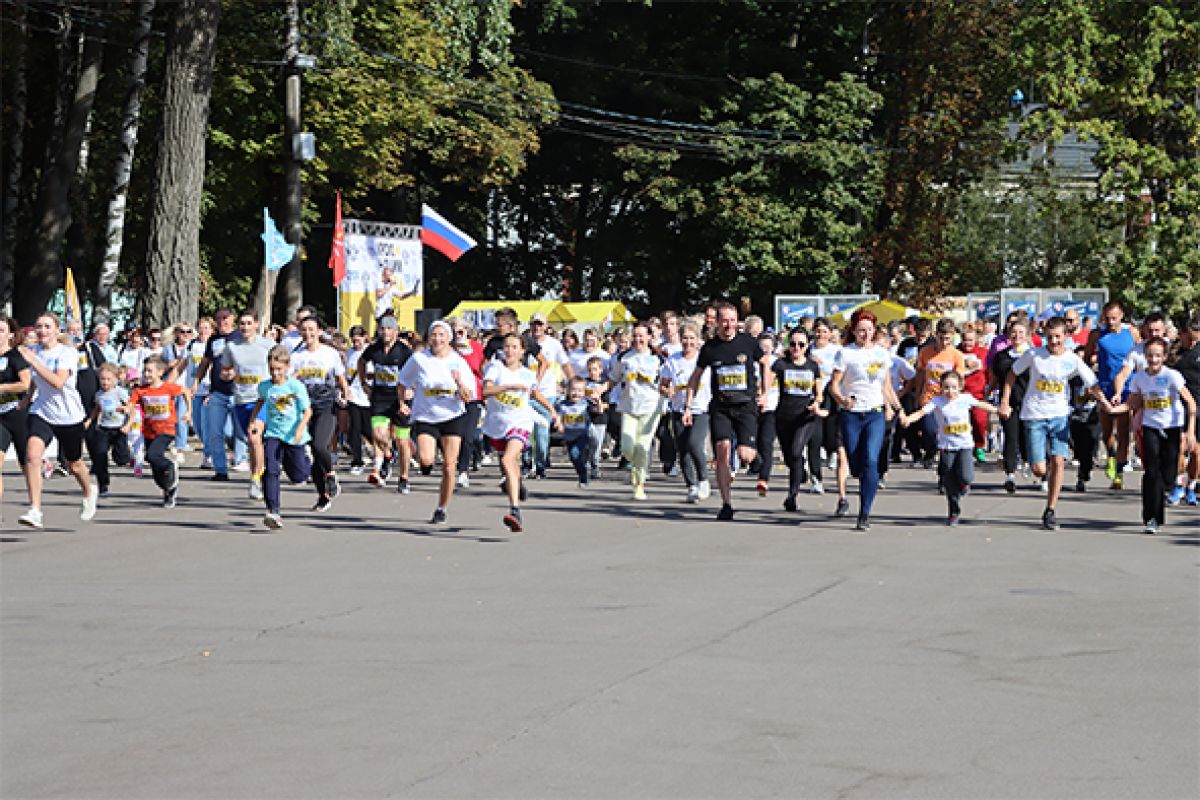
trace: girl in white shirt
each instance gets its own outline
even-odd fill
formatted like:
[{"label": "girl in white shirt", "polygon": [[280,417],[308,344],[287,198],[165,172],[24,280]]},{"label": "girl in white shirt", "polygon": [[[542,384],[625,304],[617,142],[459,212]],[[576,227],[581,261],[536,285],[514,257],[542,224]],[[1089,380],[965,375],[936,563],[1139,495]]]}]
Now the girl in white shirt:
[{"label": "girl in white shirt", "polygon": [[538,380],[535,372],[525,366],[525,348],[521,336],[513,332],[504,338],[503,363],[494,359],[486,365],[481,392],[486,400],[486,414],[482,432],[494,450],[501,454],[501,468],[504,479],[503,485],[510,502],[510,508],[503,518],[503,523],[514,533],[522,532],[523,524],[519,503],[523,493],[521,478],[521,460],[523,452],[530,444],[536,414],[529,401],[534,400],[551,409],[551,423],[558,428],[560,423],[557,413],[538,388]]},{"label": "girl in white shirt", "polygon": [[29,511],[18,519],[21,524],[38,529],[43,528],[43,515],[40,507],[43,481],[42,463],[45,450],[51,441],[57,439],[60,453],[69,470],[81,487],[83,497],[80,518],[86,522],[95,516],[98,490],[91,484],[87,468],[82,459],[85,413],[75,381],[79,362],[79,353],[74,347],[59,343],[60,326],[57,316],[47,311],[38,317],[35,324],[37,343],[33,348],[23,346],[18,349],[29,365],[34,389],[34,397],[29,409],[25,472],[31,503]]},{"label": "girl in white shirt", "polygon": [[648,326],[640,323],[633,328],[631,349],[613,362],[612,377],[621,387],[619,410],[621,414],[621,451],[631,464],[631,480],[636,501],[647,499],[644,486],[648,472],[652,441],[658,425],[662,396],[660,385],[662,363],[660,357],[650,349],[650,332]]},{"label": "girl in white shirt", "polygon": [[397,387],[399,397],[403,399],[410,388],[413,392],[411,407],[402,399],[399,404],[400,414],[412,414],[412,433],[422,474],[429,475],[432,471],[439,443],[442,451],[443,466],[438,505],[431,518],[431,523],[440,524],[446,522],[446,510],[456,482],[457,463],[466,417],[466,403],[475,398],[475,378],[468,364],[452,347],[453,333],[449,324],[440,320],[431,324],[427,337],[427,350],[415,352],[400,371]]}]

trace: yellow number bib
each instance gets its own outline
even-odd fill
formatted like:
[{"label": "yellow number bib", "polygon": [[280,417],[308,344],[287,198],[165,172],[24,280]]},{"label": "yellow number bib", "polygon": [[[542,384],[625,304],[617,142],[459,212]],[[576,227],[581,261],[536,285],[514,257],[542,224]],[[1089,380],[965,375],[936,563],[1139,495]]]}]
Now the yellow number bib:
[{"label": "yellow number bib", "polygon": [[508,392],[503,392],[495,396],[498,403],[514,408],[521,408],[525,406],[526,402],[525,396],[521,394]]},{"label": "yellow number bib", "polygon": [[254,374],[241,374],[236,377],[236,382],[240,385],[248,386],[252,385],[256,386],[262,382],[261,376]]},{"label": "yellow number bib", "polygon": [[1062,393],[1065,387],[1065,383],[1058,381],[1052,381],[1043,379],[1039,379],[1035,384],[1037,389],[1045,393],[1053,394]]},{"label": "yellow number bib", "polygon": [[426,397],[435,397],[450,396],[455,394],[457,390],[438,387],[430,387],[423,390]]},{"label": "yellow number bib", "polygon": [[970,423],[952,423],[943,426],[943,432],[947,435],[955,435],[970,433]]},{"label": "yellow number bib", "polygon": [[326,372],[325,368],[316,366],[310,367],[304,367],[296,371],[296,376],[300,381],[317,380],[324,380]]},{"label": "yellow number bib", "polygon": [[1167,397],[1146,397],[1144,403],[1144,407],[1149,410],[1168,410],[1171,406],[1171,400]]}]

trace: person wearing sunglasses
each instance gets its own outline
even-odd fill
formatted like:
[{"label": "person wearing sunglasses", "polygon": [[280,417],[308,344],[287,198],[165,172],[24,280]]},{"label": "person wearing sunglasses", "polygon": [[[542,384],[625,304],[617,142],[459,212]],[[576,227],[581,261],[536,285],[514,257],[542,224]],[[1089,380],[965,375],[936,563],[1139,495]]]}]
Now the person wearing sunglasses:
[{"label": "person wearing sunglasses", "polygon": [[788,511],[797,511],[796,497],[807,478],[806,452],[820,421],[830,413],[824,408],[820,366],[809,354],[809,340],[807,332],[802,328],[797,328],[786,337],[784,353],[770,365],[779,391],[778,405],[775,413],[776,433],[789,474],[788,491],[782,506]]}]

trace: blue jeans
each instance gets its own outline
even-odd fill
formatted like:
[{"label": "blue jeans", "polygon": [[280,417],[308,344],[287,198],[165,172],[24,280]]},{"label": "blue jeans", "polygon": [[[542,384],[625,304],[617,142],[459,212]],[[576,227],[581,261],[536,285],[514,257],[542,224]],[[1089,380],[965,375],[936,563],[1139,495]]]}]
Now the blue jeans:
[{"label": "blue jeans", "polygon": [[532,455],[534,468],[540,472],[544,472],[549,466],[550,429],[551,419],[551,410],[532,399],[529,403],[538,416],[534,421],[532,443]]},{"label": "blue jeans", "polygon": [[189,424],[182,419],[183,415],[186,410],[186,402],[183,396],[181,395],[176,398],[176,408],[177,416],[176,433],[174,439],[175,447],[181,451],[187,449]]},{"label": "blue jeans", "polygon": [[591,457],[591,437],[586,433],[564,442],[570,460],[576,471],[580,483],[588,483]]},{"label": "blue jeans", "polygon": [[212,393],[206,405],[207,419],[206,423],[207,443],[207,451],[213,463],[214,471],[218,474],[228,474],[228,465],[225,441],[227,434],[234,439],[235,458],[238,463],[247,459],[247,440],[234,421],[234,410],[236,406],[231,395]]},{"label": "blue jeans", "polygon": [[850,472],[860,483],[860,515],[869,516],[877,492],[879,480],[878,466],[886,425],[885,414],[881,409],[863,412],[846,411],[839,415],[843,445],[847,453]]},{"label": "blue jeans", "polygon": [[206,436],[207,426],[207,406],[208,394],[203,395],[197,395],[193,397],[192,421],[192,426],[195,431],[197,437],[203,447],[205,456],[211,457],[208,452],[208,448]]},{"label": "blue jeans", "polygon": [[1028,458],[1030,465],[1045,464],[1047,460],[1047,455],[1065,458],[1070,454],[1069,416],[1046,419],[1024,420]]}]

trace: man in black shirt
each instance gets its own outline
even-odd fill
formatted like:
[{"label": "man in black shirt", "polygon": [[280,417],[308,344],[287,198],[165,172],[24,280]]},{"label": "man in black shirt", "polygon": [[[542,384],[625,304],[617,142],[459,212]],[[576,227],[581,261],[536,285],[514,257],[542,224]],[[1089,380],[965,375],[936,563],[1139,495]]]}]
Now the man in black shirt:
[{"label": "man in black shirt", "polygon": [[384,486],[390,476],[392,441],[396,441],[397,459],[400,473],[396,490],[404,495],[409,492],[408,471],[411,457],[410,424],[408,413],[401,413],[401,402],[407,400],[399,395],[399,373],[412,354],[412,349],[399,338],[398,322],[394,316],[386,312],[379,320],[378,338],[365,348],[358,361],[357,377],[369,395],[372,435],[375,454],[374,467],[368,478],[371,485]]},{"label": "man in black shirt", "polygon": [[[716,305],[716,326],[714,336],[702,346],[688,386],[684,407],[689,409],[705,369],[711,368],[712,399],[710,405],[710,427],[715,457],[718,487],[722,500],[722,507],[718,515],[718,520],[730,520],[734,517],[731,502],[732,473],[731,458],[735,439],[739,459],[747,464],[756,456],[756,435],[759,409],[765,402],[766,392],[770,385],[770,377],[762,368],[759,345],[753,337],[738,331],[738,311],[731,304],[723,302]],[[691,426],[690,412],[685,411],[682,423]]]},{"label": "man in black shirt", "polygon": [[[484,348],[484,364],[495,358],[503,359],[504,340],[509,335],[518,332],[519,319],[515,310],[510,307],[503,307],[496,312],[496,333],[489,339]],[[520,335],[525,348],[527,365],[535,371],[540,381],[549,364],[542,352],[541,347],[530,333]]]}]

